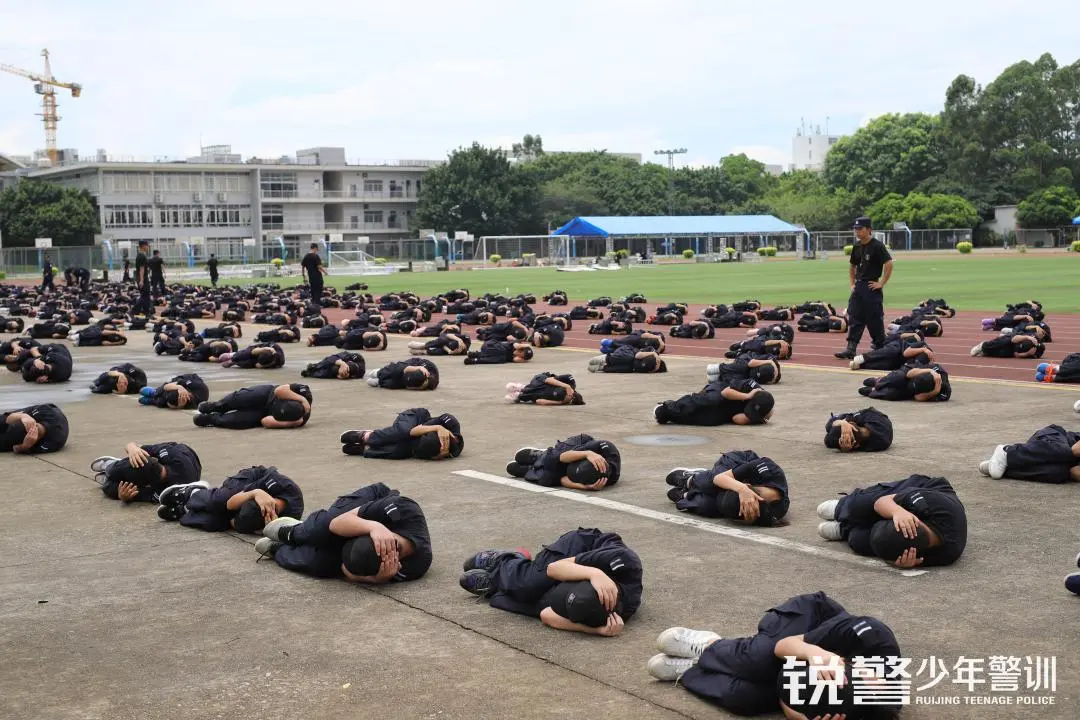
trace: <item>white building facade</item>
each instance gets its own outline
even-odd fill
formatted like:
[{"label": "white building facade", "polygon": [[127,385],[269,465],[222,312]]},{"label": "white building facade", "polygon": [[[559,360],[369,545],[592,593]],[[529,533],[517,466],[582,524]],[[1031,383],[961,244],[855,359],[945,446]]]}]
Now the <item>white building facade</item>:
[{"label": "white building facade", "polygon": [[810,134],[800,133],[793,136],[792,147],[792,170],[806,170],[819,171],[823,170],[826,157],[841,136],[816,133]]}]

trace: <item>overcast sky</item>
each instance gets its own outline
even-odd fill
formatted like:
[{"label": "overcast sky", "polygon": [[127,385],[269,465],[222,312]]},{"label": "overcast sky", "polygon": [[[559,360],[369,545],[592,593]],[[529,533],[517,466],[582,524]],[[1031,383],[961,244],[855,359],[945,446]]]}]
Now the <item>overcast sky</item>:
[{"label": "overcast sky", "polygon": [[[796,2],[792,0],[423,0],[311,0],[188,0],[162,3],[126,0],[0,0],[0,62],[38,70],[41,47],[50,48],[55,77],[84,85],[82,98],[60,97],[59,147],[139,157],[195,155],[202,144],[229,144],[242,155],[275,156],[318,145],[346,147],[349,159],[443,158],[449,150],[475,141],[505,146],[526,133],[540,133],[547,149],[637,152],[650,157],[656,148],[687,147],[684,163],[712,164],[728,153],[743,152],[765,162],[789,162],[792,136],[802,121],[847,134],[875,115],[895,111],[937,111],[950,80],[964,72],[987,84],[1007,65],[1049,51],[1064,65],[1079,57],[1080,0],[945,0]],[[38,98],[29,81],[0,72],[0,152],[25,154],[44,145]]]}]

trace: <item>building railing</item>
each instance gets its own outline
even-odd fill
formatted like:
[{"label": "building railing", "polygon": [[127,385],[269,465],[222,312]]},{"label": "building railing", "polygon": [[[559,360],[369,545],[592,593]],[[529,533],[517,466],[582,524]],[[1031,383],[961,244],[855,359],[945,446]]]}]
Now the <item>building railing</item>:
[{"label": "building railing", "polygon": [[389,220],[379,223],[355,222],[280,223],[262,223],[263,232],[268,232],[288,234],[300,232],[337,232],[350,231],[357,232],[381,230],[407,230],[407,223],[402,220]]},{"label": "building railing", "polygon": [[390,199],[417,199],[416,193],[412,190],[408,195],[404,190],[398,189],[381,191],[343,190],[302,191],[298,190],[261,190],[260,197],[264,200],[287,199],[308,199],[312,200],[331,199],[356,199],[362,201],[374,201]]},{"label": "building railing", "polygon": [[[45,163],[39,166],[32,163],[29,167],[34,170],[95,164],[178,164],[201,165],[219,165],[230,168],[241,166],[258,166],[263,165],[284,167],[293,166],[340,167],[340,165],[318,163],[314,157],[291,157],[282,159],[250,157],[238,162],[215,162],[208,158],[164,156],[137,156],[98,154],[77,158],[65,158],[52,165]],[[390,160],[384,159],[346,159],[345,167],[389,167],[423,169],[431,168],[443,164],[445,160],[401,159]]]}]

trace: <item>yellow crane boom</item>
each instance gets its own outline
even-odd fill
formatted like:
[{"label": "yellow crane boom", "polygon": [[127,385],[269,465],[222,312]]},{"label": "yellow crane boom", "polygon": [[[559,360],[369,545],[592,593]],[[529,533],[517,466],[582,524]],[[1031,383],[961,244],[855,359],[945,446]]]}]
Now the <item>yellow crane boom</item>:
[{"label": "yellow crane boom", "polygon": [[43,118],[46,134],[46,149],[50,162],[55,164],[58,158],[56,139],[57,122],[60,118],[57,113],[56,88],[70,89],[73,98],[81,97],[82,85],[77,83],[61,82],[54,77],[51,70],[48,49],[43,49],[41,54],[44,59],[44,72],[39,74],[6,64],[0,64],[0,71],[6,72],[26,78],[35,82],[34,91],[42,96],[42,103],[43,111],[39,115]]}]

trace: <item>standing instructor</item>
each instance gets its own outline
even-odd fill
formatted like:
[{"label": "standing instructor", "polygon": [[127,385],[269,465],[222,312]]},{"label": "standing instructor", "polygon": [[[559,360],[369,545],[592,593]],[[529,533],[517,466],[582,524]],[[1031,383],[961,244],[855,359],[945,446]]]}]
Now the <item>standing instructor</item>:
[{"label": "standing instructor", "polygon": [[318,253],[318,247],[317,243],[311,243],[309,253],[301,260],[302,274],[306,277],[311,293],[312,301],[317,305],[322,295],[323,287],[323,276],[327,271]]},{"label": "standing instructor", "polygon": [[850,256],[849,275],[851,291],[847,310],[848,328],[847,348],[834,356],[838,358],[852,360],[857,354],[857,349],[865,328],[869,329],[873,348],[882,347],[885,341],[883,290],[891,277],[893,265],[892,257],[883,243],[873,237],[871,218],[863,216],[855,219],[854,228],[857,241]]}]

